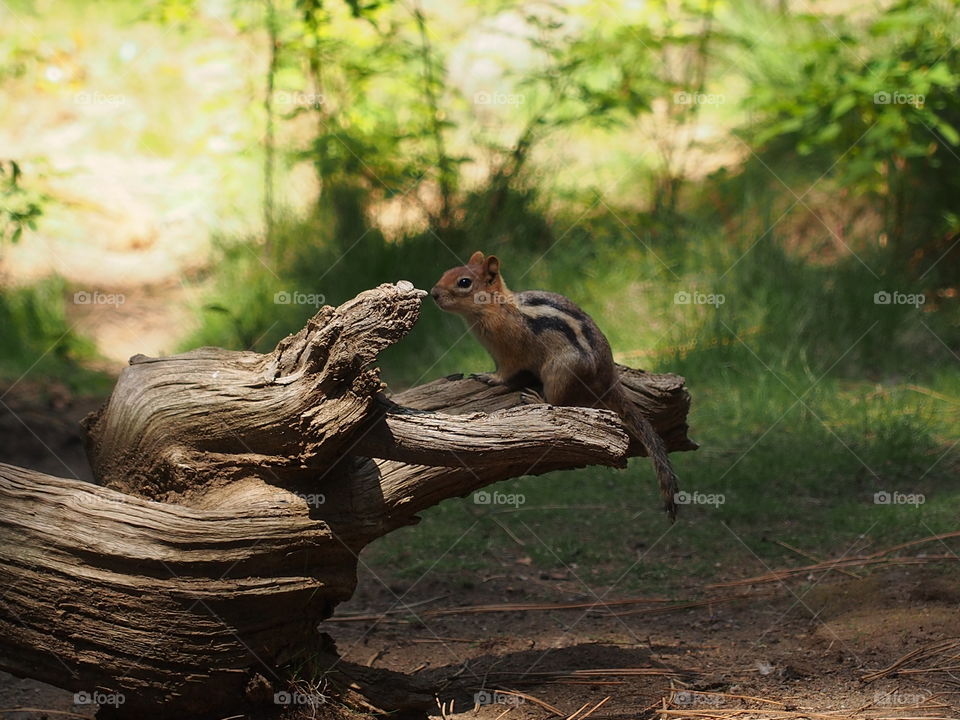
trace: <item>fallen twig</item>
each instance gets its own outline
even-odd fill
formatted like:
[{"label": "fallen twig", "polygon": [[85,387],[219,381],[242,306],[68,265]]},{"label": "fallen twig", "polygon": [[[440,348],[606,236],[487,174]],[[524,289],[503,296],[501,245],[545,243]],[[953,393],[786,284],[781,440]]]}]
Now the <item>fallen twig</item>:
[{"label": "fallen twig", "polygon": [[[812,554],[795,547],[783,541],[778,540],[774,540],[775,543],[816,563],[822,563],[823,560]],[[862,579],[857,575],[849,571],[844,569],[838,571],[854,579]]]},{"label": "fallen twig", "polygon": [[659,607],[631,610],[610,614],[614,617],[624,617],[638,615],[649,615],[664,614],[682,610],[719,604],[755,596],[753,593],[741,593],[737,594],[711,597],[701,600],[685,602]]},{"label": "fallen twig", "polygon": [[[738,580],[710,584],[705,587],[711,589],[718,589],[777,582],[781,582],[799,575],[804,575],[816,572],[826,572],[843,568],[862,567],[870,565],[880,565],[884,566],[922,564],[943,560],[956,561],[957,557],[953,555],[929,555],[921,557],[911,557],[895,558],[883,557],[887,553],[891,552],[897,548],[892,548],[870,556],[858,556],[825,561],[821,563],[793,568],[782,569],[761,575]],[[913,541],[917,543],[922,541]]]},{"label": "fallen twig", "polygon": [[422,615],[427,616],[432,616],[505,612],[520,612],[601,608],[607,608],[633,604],[652,603],[670,603],[668,598],[627,598],[613,601],[596,601],[557,603],[510,603],[479,605],[448,608],[442,608],[425,611]]},{"label": "fallen twig", "polygon": [[611,696],[607,696],[600,701],[595,705],[592,708],[579,718],[579,720],[583,720],[592,714],[604,704],[611,699]]},{"label": "fallen twig", "polygon": [[[907,653],[886,668],[861,676],[861,681],[870,682],[895,674],[903,674],[909,671],[900,669],[912,662],[919,663],[960,648],[960,638],[948,638],[930,644]],[[922,672],[932,672],[940,670],[939,668],[926,668],[922,669],[913,669]]]}]

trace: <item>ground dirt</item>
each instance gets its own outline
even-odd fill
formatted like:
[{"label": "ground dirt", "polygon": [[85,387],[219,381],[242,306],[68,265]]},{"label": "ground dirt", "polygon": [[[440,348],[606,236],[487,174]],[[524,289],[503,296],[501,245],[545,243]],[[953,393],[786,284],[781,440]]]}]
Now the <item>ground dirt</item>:
[{"label": "ground dirt", "polygon": [[[679,717],[700,718],[960,718],[960,585],[955,565],[922,564],[890,568],[856,577],[834,575],[732,590],[745,596],[738,600],[661,613],[666,606],[732,592],[706,589],[708,583],[737,577],[691,578],[684,589],[668,600],[649,593],[645,601],[607,607],[552,609],[550,605],[623,599],[603,586],[591,588],[532,568],[426,576],[416,583],[393,577],[390,568],[362,565],[357,594],[319,629],[333,636],[343,657],[354,663],[410,673],[434,688],[449,714],[514,720],[557,716],[547,705],[566,717],[581,708],[580,719],[597,703],[609,697],[589,718]],[[0,418],[0,449],[4,461],[63,476],[89,477],[78,420],[99,405],[101,398],[77,398],[46,384],[41,392],[25,380],[3,396],[8,409]],[[25,720],[93,715],[91,706],[73,705],[73,693],[0,673],[0,716]],[[957,646],[904,664],[901,673],[866,682],[862,676],[888,667],[904,656],[949,638],[958,638]],[[505,603],[539,603],[548,608],[466,613],[463,607]]]},{"label": "ground dirt", "polygon": [[[563,583],[532,583],[521,579],[460,577],[421,583],[406,596],[403,584],[383,583],[368,570],[354,599],[339,612],[374,614],[396,605],[398,595],[414,607],[379,622],[327,622],[343,656],[355,662],[409,672],[447,686],[439,698],[472,715],[477,701],[498,700],[477,709],[476,717],[495,718],[509,708],[508,718],[545,718],[551,714],[533,698],[569,715],[589,702],[588,708],[609,697],[591,718],[650,717],[667,708],[673,717],[727,717],[735,711],[755,707],[757,717],[778,717],[789,711],[803,718],[825,713],[856,717],[960,717],[960,672],[923,672],[863,682],[862,675],[888,667],[904,655],[945,638],[960,638],[960,589],[951,568],[923,566],[874,573],[857,579],[841,576],[750,590],[741,601],[654,615],[649,610],[671,603],[644,603],[606,609],[532,610],[431,616],[430,609],[470,604],[591,602],[604,595],[606,588],[592,588],[593,594],[575,593]],[[689,598],[703,598],[705,579],[690,579]],[[944,654],[937,666],[956,665],[957,648]],[[603,670],[593,683],[572,673]],[[646,668],[657,674],[630,676],[624,670]],[[495,694],[497,690],[520,691],[531,698]]]}]

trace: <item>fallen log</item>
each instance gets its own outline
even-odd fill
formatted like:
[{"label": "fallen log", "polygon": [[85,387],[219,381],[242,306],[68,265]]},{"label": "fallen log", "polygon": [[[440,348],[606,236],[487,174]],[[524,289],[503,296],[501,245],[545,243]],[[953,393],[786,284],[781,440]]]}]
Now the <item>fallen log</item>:
[{"label": "fallen log", "polygon": [[[418,320],[422,293],[406,282],[367,291],[337,308],[323,307],[298,334],[287,337],[268,355],[208,348],[164,358],[132,357],[107,403],[85,420],[88,456],[99,486],[0,464],[0,669],[102,699],[101,715],[119,717],[222,717],[260,704],[275,707],[293,692],[285,665],[325,657],[337,668],[326,677],[359,698],[359,706],[396,710],[425,709],[433,699],[427,691],[340,661],[331,643],[316,628],[355,590],[358,552],[371,541],[418,520],[417,514],[440,502],[506,478],[594,464],[621,467],[642,449],[631,444],[617,416],[605,410],[546,406],[532,393],[494,385],[485,377],[443,379],[388,397],[373,362],[383,349],[400,340]],[[697,447],[686,437],[689,397],[681,377],[620,369],[633,398],[674,452]]]}]

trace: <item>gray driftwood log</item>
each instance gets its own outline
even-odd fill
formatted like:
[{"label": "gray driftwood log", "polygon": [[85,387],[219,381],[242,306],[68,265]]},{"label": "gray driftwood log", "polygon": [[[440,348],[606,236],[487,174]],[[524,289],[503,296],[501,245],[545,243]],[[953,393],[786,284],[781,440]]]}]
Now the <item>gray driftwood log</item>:
[{"label": "gray driftwood log", "polygon": [[[85,420],[90,461],[101,487],[0,464],[0,669],[69,689],[124,700],[102,711],[120,717],[222,717],[272,699],[287,688],[282,667],[312,654],[336,658],[316,628],[356,587],[357,555],[365,545],[399,527],[414,523],[423,509],[505,478],[593,464],[621,467],[636,452],[615,414],[600,410],[549,407],[527,391],[511,391],[481,378],[448,377],[386,398],[374,361],[379,352],[402,338],[418,319],[422,294],[406,282],[366,291],[338,308],[324,307],[296,334],[265,355],[206,348],[168,358],[133,357],[107,403]],[[686,435],[689,400],[682,378],[620,369],[635,398],[673,451],[696,448]],[[411,709],[433,701],[428,693],[402,689],[383,673],[339,663],[335,679],[365,702],[386,709]],[[636,492],[656,503],[653,481]]]}]

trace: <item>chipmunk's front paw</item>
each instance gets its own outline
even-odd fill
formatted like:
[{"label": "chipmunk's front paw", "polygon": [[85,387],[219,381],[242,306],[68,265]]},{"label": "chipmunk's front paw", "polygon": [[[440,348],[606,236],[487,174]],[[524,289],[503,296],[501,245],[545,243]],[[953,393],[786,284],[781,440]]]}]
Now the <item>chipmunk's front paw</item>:
[{"label": "chipmunk's front paw", "polygon": [[471,373],[468,377],[470,379],[479,381],[492,386],[501,384],[493,373]]}]

